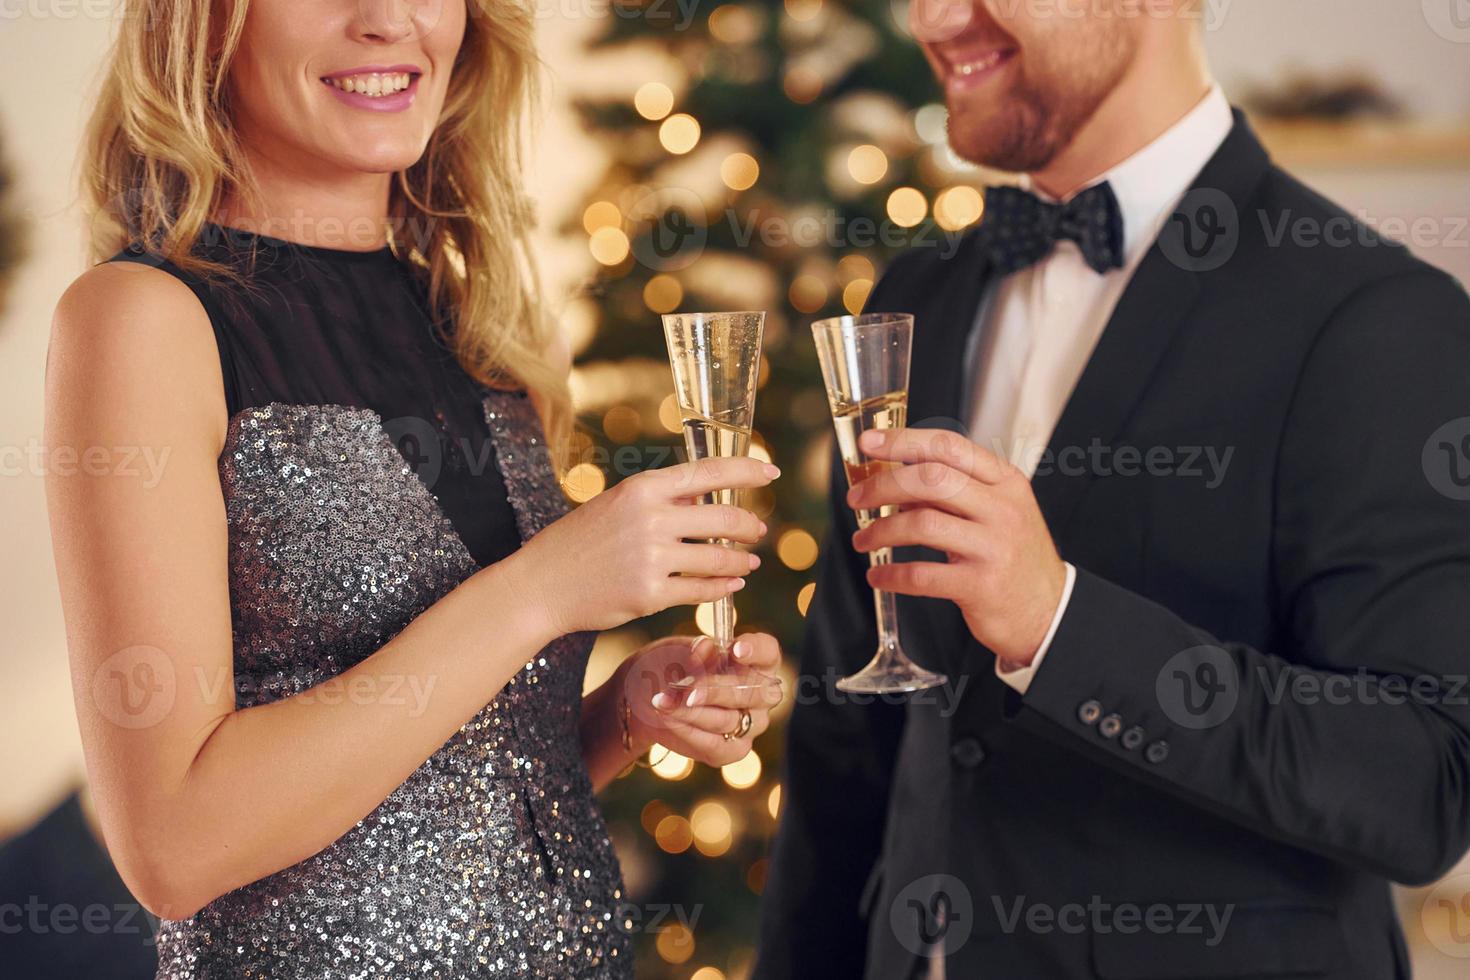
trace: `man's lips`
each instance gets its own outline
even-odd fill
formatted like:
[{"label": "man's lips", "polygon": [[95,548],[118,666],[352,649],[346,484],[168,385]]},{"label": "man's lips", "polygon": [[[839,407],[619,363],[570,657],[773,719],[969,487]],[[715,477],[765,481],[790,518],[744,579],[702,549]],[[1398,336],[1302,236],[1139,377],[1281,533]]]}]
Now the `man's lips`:
[{"label": "man's lips", "polygon": [[1015,57],[1016,48],[994,48],[987,50],[974,49],[968,50],[940,50],[939,55],[945,70],[944,77],[946,88],[952,91],[965,91],[978,87],[995,75]]}]

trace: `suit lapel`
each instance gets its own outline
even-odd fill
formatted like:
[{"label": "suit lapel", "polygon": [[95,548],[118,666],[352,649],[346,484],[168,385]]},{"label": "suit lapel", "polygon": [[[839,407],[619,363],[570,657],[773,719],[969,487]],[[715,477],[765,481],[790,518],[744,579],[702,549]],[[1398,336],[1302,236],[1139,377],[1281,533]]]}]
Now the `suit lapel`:
[{"label": "suit lapel", "polygon": [[[1144,258],[1121,297],[1061,415],[1048,446],[1048,458],[1055,463],[1095,445],[1112,446],[1119,437],[1200,294],[1208,275],[1229,276],[1229,260],[1206,272],[1212,263],[1189,261],[1184,236],[1196,227],[1201,209],[1229,201],[1225,217],[1238,237],[1246,203],[1270,161],[1238,111],[1234,128],[1198,176]],[[1089,468],[1052,465],[1032,479],[1034,492],[1054,538],[1061,539],[1077,506],[1095,476]]]}]

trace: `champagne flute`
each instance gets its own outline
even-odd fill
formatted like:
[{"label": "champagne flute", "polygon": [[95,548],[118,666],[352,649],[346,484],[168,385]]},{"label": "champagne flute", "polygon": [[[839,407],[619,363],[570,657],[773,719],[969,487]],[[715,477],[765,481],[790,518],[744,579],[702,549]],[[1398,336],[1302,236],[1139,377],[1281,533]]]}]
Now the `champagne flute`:
[{"label": "champagne flute", "polygon": [[[689,459],[693,461],[711,457],[748,455],[765,314],[761,312],[667,314],[662,318]],[[713,604],[713,637],[717,649],[715,671],[728,675],[726,685],[737,690],[760,689],[780,683],[778,679],[739,666],[729,659],[734,637],[735,610],[733,596],[727,594]],[[723,490],[703,495],[700,503],[736,505],[739,497],[736,490]],[[730,541],[716,538],[713,542],[730,548]]]},{"label": "champagne flute", "polygon": [[[897,464],[868,458],[857,445],[861,434],[870,429],[898,429],[906,425],[913,315],[884,313],[830,318],[814,322],[812,328],[841,456],[850,486]],[[835,682],[840,691],[883,694],[917,691],[948,683],[945,676],[922,668],[908,658],[899,642],[896,602],[894,594],[874,589],[878,643],[877,655],[859,672]],[[895,504],[876,509],[858,508],[856,517],[861,528],[899,511]],[[881,548],[870,553],[870,564],[875,567],[892,563],[892,548]]]}]

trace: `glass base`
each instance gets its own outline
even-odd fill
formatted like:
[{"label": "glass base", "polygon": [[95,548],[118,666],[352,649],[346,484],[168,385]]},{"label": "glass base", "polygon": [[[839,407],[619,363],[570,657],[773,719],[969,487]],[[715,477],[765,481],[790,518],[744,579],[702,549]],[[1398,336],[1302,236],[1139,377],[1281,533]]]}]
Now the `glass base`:
[{"label": "glass base", "polygon": [[892,693],[906,693],[933,688],[949,683],[945,675],[927,670],[914,663],[900,650],[881,650],[859,673],[838,680],[835,685],[838,690],[848,693],[885,694]]},{"label": "glass base", "polygon": [[[757,692],[781,687],[782,683],[780,677],[768,675],[727,660],[715,662],[710,670],[684,676],[669,682],[668,687],[675,690],[691,688],[698,681],[702,680],[717,686],[722,690],[733,692]],[[761,703],[758,698],[754,703]]]}]

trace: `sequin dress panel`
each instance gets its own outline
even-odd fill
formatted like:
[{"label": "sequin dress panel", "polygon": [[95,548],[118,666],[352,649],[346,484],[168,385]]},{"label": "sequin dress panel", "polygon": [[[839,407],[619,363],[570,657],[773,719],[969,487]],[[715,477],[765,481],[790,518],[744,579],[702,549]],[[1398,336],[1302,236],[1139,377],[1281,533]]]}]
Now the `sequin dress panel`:
[{"label": "sequin dress panel", "polygon": [[[630,941],[617,922],[622,893],[620,871],[580,753],[578,726],[582,679],[593,636],[582,632],[557,639],[527,662],[503,690],[368,816],[316,856],[218,898],[188,920],[164,920],[159,933],[160,980],[361,980],[371,978],[629,977],[632,969]],[[271,403],[233,414],[218,468],[226,500],[237,704],[243,708],[299,694],[363,660],[478,568],[433,495],[406,462],[375,411],[360,407]],[[484,411],[521,540],[528,539],[565,511],[533,406],[522,393],[489,393]]]}]

